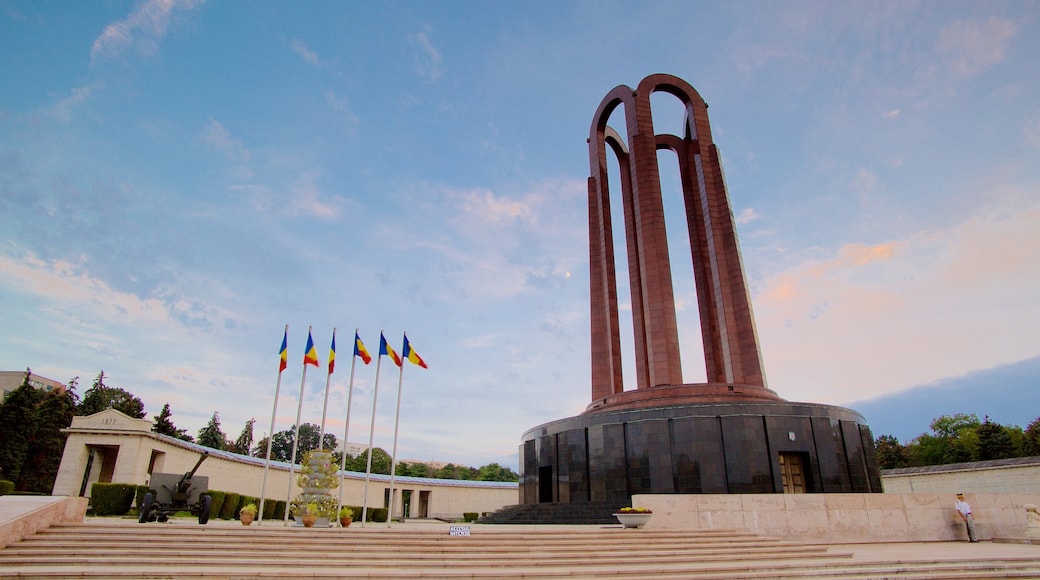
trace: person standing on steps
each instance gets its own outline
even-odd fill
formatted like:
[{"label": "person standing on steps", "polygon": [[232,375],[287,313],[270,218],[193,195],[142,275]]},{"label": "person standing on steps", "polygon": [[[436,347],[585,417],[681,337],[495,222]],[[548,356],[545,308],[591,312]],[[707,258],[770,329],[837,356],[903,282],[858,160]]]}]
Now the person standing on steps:
[{"label": "person standing on steps", "polygon": [[960,517],[965,521],[970,542],[978,542],[972,514],[971,506],[965,501],[963,493],[957,493],[956,496],[955,508]]}]

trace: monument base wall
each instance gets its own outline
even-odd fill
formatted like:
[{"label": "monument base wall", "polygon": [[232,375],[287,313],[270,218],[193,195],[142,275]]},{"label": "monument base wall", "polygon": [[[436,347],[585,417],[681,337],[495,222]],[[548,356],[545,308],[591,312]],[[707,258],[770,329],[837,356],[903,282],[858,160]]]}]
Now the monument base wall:
[{"label": "monument base wall", "polygon": [[[654,513],[646,529],[736,529],[762,535],[813,543],[839,543],[967,541],[965,525],[953,508],[955,497],[954,493],[878,494],[751,494],[637,495],[632,498],[634,506],[650,508]],[[971,505],[979,540],[1023,537],[1027,527],[1025,504],[1040,505],[1040,494],[969,494],[965,500]]]},{"label": "monument base wall", "polygon": [[827,405],[781,401],[715,402],[678,404],[649,408],[626,408],[587,413],[538,426],[523,435],[519,453],[521,503],[616,501],[621,508],[636,494],[698,493],[707,494],[769,494],[790,491],[812,493],[879,493],[883,491],[872,438],[863,416],[851,410]]}]

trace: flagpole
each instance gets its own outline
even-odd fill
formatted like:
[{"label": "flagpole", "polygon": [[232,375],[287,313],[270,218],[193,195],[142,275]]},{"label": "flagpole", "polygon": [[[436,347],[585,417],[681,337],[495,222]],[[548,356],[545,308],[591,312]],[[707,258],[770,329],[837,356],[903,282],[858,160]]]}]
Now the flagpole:
[{"label": "flagpole", "polygon": [[[400,366],[395,424],[392,457],[392,462],[390,480],[390,502],[387,520],[387,528],[390,528],[393,517],[394,501],[394,488],[397,460],[397,449],[400,413],[403,378],[404,359]],[[402,510],[402,517],[405,515]]]},{"label": "flagpole", "polygon": [[345,472],[346,458],[348,450],[348,438],[354,376],[357,355],[353,353],[357,351],[358,330],[356,327],[351,359],[352,360],[350,374],[348,384],[348,398],[346,411],[344,432],[343,439],[343,450],[341,458],[340,482],[337,512],[337,516],[342,507],[343,489],[345,486]]},{"label": "flagpole", "polygon": [[[270,434],[268,437],[260,501],[260,508],[257,517],[258,526],[262,523],[263,517],[266,490],[274,430],[281,381],[283,369],[279,363],[279,371],[277,377],[271,421]],[[286,324],[283,336],[283,344],[285,344],[287,337],[288,324]]]},{"label": "flagpole", "polygon": [[334,371],[333,367],[335,354],[335,345],[336,329],[334,326],[332,338],[332,346],[330,352],[330,358],[325,388],[322,418],[318,443],[318,448],[324,450],[324,437],[326,421],[331,375]]},{"label": "flagpole", "polygon": [[[368,493],[371,471],[374,435],[374,428],[376,413],[376,405],[378,398],[378,389],[382,354],[379,354],[377,359],[376,376],[374,387],[372,410],[372,415],[370,423],[370,434],[368,446],[368,453],[363,502],[363,506],[361,526],[365,527],[367,519],[368,502]],[[383,340],[381,330],[381,341]]]},{"label": "flagpole", "polygon": [[[294,470],[299,443],[299,437],[300,423],[302,412],[302,407],[307,370],[306,353],[303,365],[303,369],[294,434],[294,440],[292,453],[292,457],[290,463],[289,479],[287,487],[287,493],[286,506],[283,517],[283,524],[288,525],[289,508],[292,488]],[[308,327],[308,337],[311,337],[312,326]]]}]

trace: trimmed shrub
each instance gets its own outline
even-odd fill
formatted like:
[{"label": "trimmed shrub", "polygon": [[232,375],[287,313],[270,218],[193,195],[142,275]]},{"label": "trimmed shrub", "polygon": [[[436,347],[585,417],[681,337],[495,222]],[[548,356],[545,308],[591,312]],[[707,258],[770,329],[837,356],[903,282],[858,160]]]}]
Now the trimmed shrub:
[{"label": "trimmed shrub", "polygon": [[265,499],[262,511],[262,518],[265,520],[269,520],[274,519],[277,505],[277,501],[269,498]]},{"label": "trimmed shrub", "polygon": [[50,494],[45,492],[29,491],[13,491],[7,495],[16,496],[49,496]]},{"label": "trimmed shrub", "polygon": [[250,504],[259,504],[259,498],[252,496],[245,495],[241,495],[239,501],[237,508],[234,512],[234,518],[238,518],[240,516],[240,512],[243,507]]},{"label": "trimmed shrub", "polygon": [[388,517],[388,508],[373,508],[369,510],[369,521],[378,522],[386,522]]},{"label": "trimmed shrub", "polygon": [[479,516],[479,512],[464,512],[463,517],[464,515],[464,522],[475,522]]},{"label": "trimmed shrub", "polygon": [[97,482],[92,485],[90,502],[94,516],[123,515],[128,513],[132,506],[138,486],[132,484],[110,483]]},{"label": "trimmed shrub", "polygon": [[286,511],[287,506],[287,502],[284,500],[278,500],[275,504],[274,514],[272,518],[276,520],[280,520],[284,519]]},{"label": "trimmed shrub", "polygon": [[206,493],[211,496],[211,517],[216,518],[218,517],[225,501],[225,492],[218,490],[210,490]]},{"label": "trimmed shrub", "polygon": [[220,518],[227,520],[231,519],[237,511],[239,503],[240,494],[233,492],[226,492],[225,495],[224,502],[219,512]]},{"label": "trimmed shrub", "polygon": [[0,480],[0,496],[4,495],[9,494],[13,491],[15,486],[14,482],[9,481],[5,480]]}]

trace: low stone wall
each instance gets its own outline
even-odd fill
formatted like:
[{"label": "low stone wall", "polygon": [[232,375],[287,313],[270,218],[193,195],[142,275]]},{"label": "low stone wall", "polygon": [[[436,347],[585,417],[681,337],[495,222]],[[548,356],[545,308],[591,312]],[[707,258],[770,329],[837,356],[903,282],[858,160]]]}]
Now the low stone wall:
[{"label": "low stone wall", "polygon": [[87,498],[71,497],[17,496],[8,495],[0,497],[0,549],[17,541],[22,538],[55,524],[66,522],[82,522],[88,504]]},{"label": "low stone wall", "polygon": [[[955,498],[953,493],[876,494],[755,494],[733,495],[635,495],[632,506],[651,508],[654,514],[647,529],[736,529],[762,535],[815,543],[919,542],[926,541],[967,541],[965,526],[953,508]],[[1027,524],[1025,504],[1040,504],[1040,494],[968,494],[965,498],[972,507],[978,535],[983,540],[1024,536]]]}]

